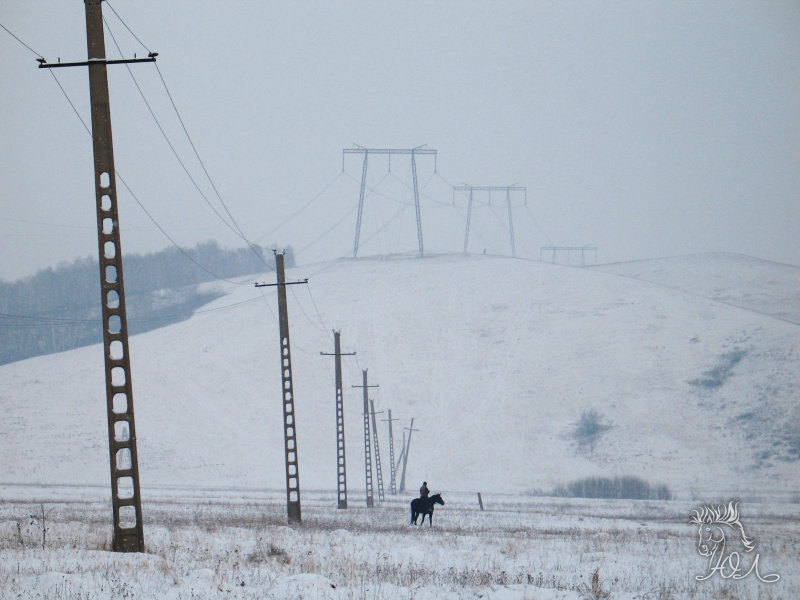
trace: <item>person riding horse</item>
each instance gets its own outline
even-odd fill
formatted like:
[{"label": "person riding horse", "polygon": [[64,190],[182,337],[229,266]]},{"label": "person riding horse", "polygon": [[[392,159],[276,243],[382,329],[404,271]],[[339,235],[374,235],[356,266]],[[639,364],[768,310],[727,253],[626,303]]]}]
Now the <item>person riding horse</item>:
[{"label": "person riding horse", "polygon": [[432,516],[434,508],[434,504],[444,505],[444,501],[441,497],[441,493],[430,496],[430,492],[427,486],[427,482],[424,482],[420,489],[420,497],[411,501],[411,524],[416,524],[418,516],[422,514],[421,526],[427,514],[429,521],[429,525],[432,526]]}]

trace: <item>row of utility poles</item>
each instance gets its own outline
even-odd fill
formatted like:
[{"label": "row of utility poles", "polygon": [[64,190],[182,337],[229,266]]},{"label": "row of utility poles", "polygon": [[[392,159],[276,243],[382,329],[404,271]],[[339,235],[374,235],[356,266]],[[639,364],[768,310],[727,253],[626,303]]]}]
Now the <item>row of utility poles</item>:
[{"label": "row of utility poles", "polygon": [[[306,284],[309,280],[286,282],[283,255],[276,252],[276,284],[254,284],[258,287],[277,287],[281,360],[285,453],[285,463],[288,519],[290,523],[301,523],[300,490],[291,358],[288,309],[285,289],[287,285]],[[380,387],[368,384],[368,372],[365,368],[362,372],[362,384],[351,387],[363,389],[363,406],[362,410],[364,437],[366,507],[374,507],[373,462],[373,451],[378,490],[378,500],[383,502],[385,495],[379,445],[376,415],[384,411],[375,412],[374,401],[369,398],[369,389]],[[342,365],[341,356],[354,356],[355,352],[341,352],[341,332],[334,331],[334,353],[319,352],[324,356],[333,356],[335,361],[335,395],[337,443],[337,508],[346,509],[348,505],[347,488]],[[394,446],[393,421],[390,410],[388,421],[391,469],[390,492],[396,493],[396,473],[401,461],[403,466],[399,492],[405,491],[405,474],[412,432],[417,430],[413,428],[414,419],[411,420],[407,440],[404,431],[403,445],[398,463],[394,463]]]},{"label": "row of utility poles", "polygon": [[[147,58],[111,60],[106,59],[101,0],[84,0],[87,37],[87,61],[50,63],[38,57],[39,69],[82,67],[88,68],[91,112],[97,228],[99,255],[110,467],[113,517],[113,550],[120,552],[145,552],[131,371],[129,357],[127,320],[112,135],[107,65],[152,62],[156,60],[157,53],[150,52]],[[289,522],[301,522],[300,485],[288,315],[286,308],[286,286],[301,282],[285,282],[283,254],[276,253],[277,282],[273,284],[256,284],[276,286],[278,291],[287,506]],[[335,334],[335,355],[337,363],[336,395],[337,443],[337,477],[339,493],[339,508],[347,508],[347,498],[342,389],[339,335]],[[374,407],[368,400],[367,372],[363,371],[365,443],[367,478],[367,505],[372,506],[369,416],[371,416],[378,474],[379,499],[384,499]],[[420,149],[411,150],[412,159],[420,257],[423,251],[414,155],[436,152]],[[374,150],[359,149],[365,153],[359,208],[359,228],[363,205],[367,155]],[[403,468],[400,491],[404,490],[404,476],[414,419],[402,452]],[[394,492],[395,467],[393,463],[391,488]],[[393,440],[390,412],[390,445]],[[358,247],[357,231],[354,256]],[[393,461],[393,445],[389,450]]]},{"label": "row of utility poles", "polygon": [[[362,384],[351,387],[363,389],[363,404],[362,411],[364,436],[365,478],[365,501],[367,507],[374,507],[373,462],[373,451],[378,490],[378,500],[383,501],[385,497],[376,415],[384,412],[375,410],[373,400],[369,398],[369,389],[380,386],[368,384],[368,370],[364,369],[362,373]],[[355,353],[341,353],[340,332],[334,331],[335,350],[333,354],[320,352],[321,355],[333,355],[335,359],[336,403],[338,509],[347,508],[346,466],[344,421],[342,395],[342,385],[341,356],[355,355]],[[393,422],[400,419],[392,418],[390,409],[387,418],[381,420],[388,423],[390,462],[390,494],[397,494],[396,475],[399,462],[395,465]],[[400,457],[403,462],[403,473],[404,473],[410,444],[410,432],[407,444],[404,439]],[[404,477],[400,486],[400,493],[404,491]],[[408,431],[413,431],[413,418]]]}]

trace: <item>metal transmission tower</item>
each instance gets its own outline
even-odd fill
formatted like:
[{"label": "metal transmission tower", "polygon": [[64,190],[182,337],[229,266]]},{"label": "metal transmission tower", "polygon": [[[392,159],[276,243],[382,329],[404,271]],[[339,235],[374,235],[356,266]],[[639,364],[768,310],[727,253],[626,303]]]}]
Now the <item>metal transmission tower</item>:
[{"label": "metal transmission tower", "polygon": [[87,37],[87,61],[49,64],[43,59],[39,59],[39,68],[88,66],[89,75],[100,274],[110,467],[114,527],[113,536],[113,550],[119,552],[144,552],[144,545],[136,437],[128,341],[128,333],[120,236],[107,71],[106,64],[154,62],[157,53],[150,53],[148,58],[138,59],[106,60],[101,0],[85,0],[85,13]]},{"label": "metal transmission tower", "polygon": [[403,457],[403,461],[401,478],[399,491],[402,493],[405,491],[405,480],[407,461],[410,448],[411,436],[414,431],[420,431],[413,428],[414,418],[412,418],[411,423],[409,427],[405,429],[409,432],[406,440],[406,444],[404,448]]},{"label": "metal transmission tower", "polygon": [[389,438],[390,464],[390,473],[391,477],[390,482],[390,493],[394,495],[397,493],[396,484],[396,473],[394,449],[393,438],[393,429],[392,422],[400,419],[392,419],[391,409],[388,409],[388,419],[383,419],[384,422],[388,422]]},{"label": "metal transmission tower", "polygon": [[366,507],[373,507],[374,503],[372,473],[372,464],[370,444],[370,422],[368,392],[368,388],[376,388],[380,386],[376,385],[370,386],[367,382],[367,369],[362,371],[363,384],[360,386],[351,386],[355,388],[363,388],[363,412],[364,434],[365,464]]},{"label": "metal transmission tower", "polygon": [[374,408],[374,404],[372,400],[370,400],[370,413],[372,420],[372,432],[375,458],[375,462],[378,485],[378,495],[379,501],[384,501],[384,490],[380,455],[376,419],[375,414],[380,414],[384,411],[375,412]]},{"label": "metal transmission tower", "polygon": [[509,237],[512,257],[516,257],[511,196],[511,192],[522,192],[524,196],[524,204],[527,204],[527,188],[522,186],[513,185],[509,186],[479,186],[463,185],[463,186],[453,186],[453,193],[455,198],[455,192],[469,192],[466,224],[464,242],[463,253],[467,255],[474,193],[476,191],[489,193],[489,204],[491,204],[491,196],[492,192],[505,192],[508,218]]},{"label": "metal transmission tower", "polygon": [[308,280],[286,283],[284,269],[284,254],[275,252],[277,282],[273,284],[255,284],[256,287],[277,287],[278,295],[279,325],[281,357],[283,421],[285,448],[285,462],[288,522],[293,523],[301,523],[301,510],[299,476],[296,436],[296,425],[294,403],[288,317],[286,294],[286,285],[306,284]]},{"label": "metal transmission tower", "polygon": [[322,355],[335,357],[336,412],[337,446],[337,487],[338,509],[347,509],[346,459],[345,454],[345,432],[343,410],[343,391],[341,361],[341,356],[351,356],[356,354],[355,352],[351,353],[342,353],[340,345],[340,332],[334,330],[334,354],[319,352]]},{"label": "metal transmission tower", "polygon": [[367,148],[359,146],[352,149],[343,149],[343,167],[346,154],[363,154],[362,174],[360,186],[360,190],[353,256],[357,257],[360,238],[360,233],[364,201],[365,197],[366,179],[368,168],[368,158],[369,154],[388,155],[390,161],[392,155],[410,155],[417,229],[419,254],[420,258],[424,256],[418,183],[416,161],[416,155],[434,155],[434,171],[436,171],[437,149],[424,149],[424,145],[415,148],[409,149]]}]

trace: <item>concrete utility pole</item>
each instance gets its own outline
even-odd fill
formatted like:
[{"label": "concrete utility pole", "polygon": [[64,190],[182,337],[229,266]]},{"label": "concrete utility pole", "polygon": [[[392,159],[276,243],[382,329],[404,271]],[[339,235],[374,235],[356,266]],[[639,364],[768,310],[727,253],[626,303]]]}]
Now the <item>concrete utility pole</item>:
[{"label": "concrete utility pole", "polygon": [[368,154],[388,155],[390,162],[392,155],[401,154],[410,155],[416,218],[418,241],[419,257],[423,258],[423,243],[416,160],[416,155],[434,155],[434,172],[436,172],[437,149],[423,149],[424,145],[410,149],[376,148],[367,148],[359,146],[356,148],[343,150],[343,170],[345,154],[363,154],[362,173],[354,246],[353,256],[357,258],[360,237],[360,233],[365,195],[366,179],[368,167]]},{"label": "concrete utility pole", "polygon": [[289,523],[301,523],[301,511],[299,473],[296,436],[296,426],[293,391],[288,314],[286,292],[286,285],[306,284],[308,280],[287,283],[285,279],[284,266],[284,254],[275,252],[277,284],[255,284],[256,287],[277,287],[278,295],[279,325],[281,360],[283,420],[285,447],[285,462],[287,501],[287,511]]},{"label": "concrete utility pole", "polygon": [[375,458],[376,471],[378,483],[378,493],[379,501],[384,501],[384,490],[381,464],[379,448],[377,427],[375,414],[380,414],[384,411],[375,412],[374,408],[374,404],[372,400],[369,401],[370,407],[370,413],[372,420],[372,430]]},{"label": "concrete utility pole", "polygon": [[401,477],[400,488],[399,490],[402,494],[405,490],[405,480],[407,461],[410,449],[411,436],[414,431],[420,431],[413,428],[414,418],[412,418],[410,426],[408,428],[404,428],[408,431],[408,436],[404,450],[402,472]]},{"label": "concrete utility pole", "polygon": [[356,354],[355,352],[351,353],[342,353],[340,343],[340,332],[334,330],[334,354],[319,352],[322,355],[335,357],[336,412],[337,444],[337,487],[338,509],[347,509],[346,459],[345,454],[345,434],[343,410],[343,391],[341,361],[341,356],[351,356]]},{"label": "concrete utility pole", "polygon": [[114,529],[112,547],[115,552],[145,552],[144,546],[137,449],[128,342],[128,334],[120,237],[107,70],[106,64],[154,62],[157,54],[152,52],[146,59],[106,60],[101,0],[85,0],[88,61],[50,64],[40,57],[39,68],[88,66],[89,76],[100,274],[110,467]]},{"label": "concrete utility pole", "polygon": [[370,508],[374,506],[373,486],[372,475],[372,464],[370,444],[370,420],[369,409],[368,388],[376,388],[380,386],[376,385],[368,386],[367,379],[367,369],[362,370],[363,385],[359,386],[351,386],[355,388],[363,388],[363,412],[364,434],[365,462],[366,506]]},{"label": "concrete utility pole", "polygon": [[491,196],[492,192],[505,192],[508,220],[509,237],[512,258],[516,256],[511,197],[512,192],[522,192],[524,195],[524,203],[527,204],[527,188],[522,186],[513,185],[509,186],[478,186],[465,185],[461,186],[456,186],[452,189],[455,198],[455,192],[469,192],[466,224],[463,253],[467,255],[474,191],[489,192],[489,204],[491,204]]},{"label": "concrete utility pole", "polygon": [[383,419],[384,422],[388,422],[390,459],[390,473],[391,477],[390,482],[390,493],[394,495],[397,493],[396,486],[396,472],[394,451],[393,438],[393,429],[392,422],[400,419],[392,419],[392,414],[391,409],[388,409],[388,419]]}]

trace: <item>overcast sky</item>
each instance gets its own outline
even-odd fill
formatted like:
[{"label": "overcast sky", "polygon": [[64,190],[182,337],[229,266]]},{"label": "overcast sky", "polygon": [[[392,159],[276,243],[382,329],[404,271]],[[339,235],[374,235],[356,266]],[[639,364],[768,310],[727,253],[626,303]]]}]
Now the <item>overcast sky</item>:
[{"label": "overcast sky", "polygon": [[[527,186],[527,197],[511,197],[517,255],[538,258],[541,245],[596,245],[601,263],[709,251],[732,251],[800,265],[800,2],[374,2],[154,1],[114,0],[110,5],[148,48],[159,53],[157,64],[197,149],[224,202],[222,206],[192,152],[153,64],[138,64],[131,69],[159,121],[209,202],[203,199],[170,150],[124,66],[109,66],[116,168],[155,221],[179,245],[212,239],[229,248],[245,243],[214,213],[231,213],[248,240],[294,246],[301,263],[352,254],[362,162],[349,155],[342,174],[342,150],[356,143],[368,147],[410,148],[424,144],[438,151],[436,173],[430,156],[417,156],[425,251],[462,251],[465,229],[466,195],[453,193],[450,184]],[[84,120],[90,120],[86,68],[39,70],[33,53],[0,29],[0,279],[12,280],[61,261],[97,254],[91,140],[54,80],[55,74]],[[415,251],[417,242],[409,159],[398,155],[392,161],[370,156],[360,254]],[[81,0],[0,2],[0,22],[50,62],[82,60],[86,57],[84,9]],[[502,195],[475,196],[469,250],[510,253],[507,206]],[[150,252],[172,244],[121,185],[118,189],[123,252]],[[146,53],[105,3],[104,15],[125,56]],[[107,56],[120,56],[107,31]],[[285,221],[315,197],[307,209]]]}]

